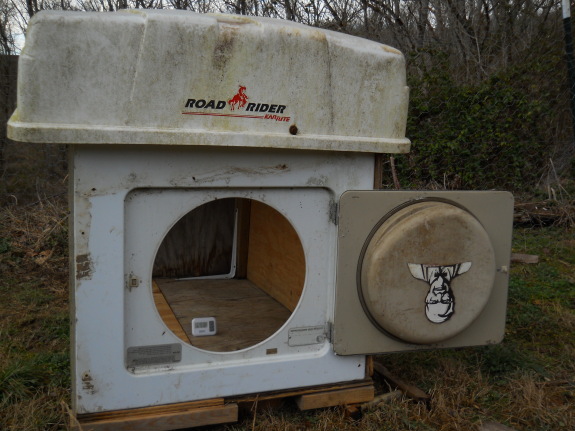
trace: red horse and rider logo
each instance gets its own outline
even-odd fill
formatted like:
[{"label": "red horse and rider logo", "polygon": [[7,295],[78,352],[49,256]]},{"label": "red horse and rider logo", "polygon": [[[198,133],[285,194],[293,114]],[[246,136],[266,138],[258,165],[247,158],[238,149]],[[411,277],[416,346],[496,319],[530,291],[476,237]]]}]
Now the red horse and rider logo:
[{"label": "red horse and rider logo", "polygon": [[232,111],[237,107],[238,109],[242,108],[246,105],[247,101],[249,98],[245,93],[246,87],[240,85],[239,88],[238,92],[234,95],[232,99],[228,100],[228,102]]}]

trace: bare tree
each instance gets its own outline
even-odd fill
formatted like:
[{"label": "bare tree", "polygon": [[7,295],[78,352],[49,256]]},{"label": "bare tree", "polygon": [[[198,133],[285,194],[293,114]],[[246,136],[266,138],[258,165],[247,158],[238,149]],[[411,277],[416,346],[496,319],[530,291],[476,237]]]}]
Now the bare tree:
[{"label": "bare tree", "polygon": [[6,0],[0,0],[0,55],[5,55],[14,54],[16,50],[15,37],[15,16],[16,12],[12,4]]}]

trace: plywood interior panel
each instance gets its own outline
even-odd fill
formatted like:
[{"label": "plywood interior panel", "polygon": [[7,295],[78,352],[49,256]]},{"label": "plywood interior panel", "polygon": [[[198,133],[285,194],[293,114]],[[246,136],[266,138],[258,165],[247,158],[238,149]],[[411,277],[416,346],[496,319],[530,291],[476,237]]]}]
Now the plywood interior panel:
[{"label": "plywood interior panel", "polygon": [[185,342],[190,343],[189,337],[176,317],[167,300],[159,288],[155,280],[152,283],[153,298],[157,309],[162,319],[168,328],[176,335]]},{"label": "plywood interior panel", "polygon": [[299,237],[287,219],[274,209],[258,201],[252,201],[251,210],[247,274],[247,278],[292,312],[297,305],[303,289],[305,278],[305,255]]},{"label": "plywood interior panel", "polygon": [[[250,347],[266,339],[272,335],[284,324],[291,314],[289,310],[277,301],[268,295],[248,280],[225,280],[221,279],[195,280],[156,279],[157,284],[179,323],[185,332],[192,345],[201,349],[218,352],[234,351]],[[215,317],[217,324],[217,334],[213,336],[196,337],[191,334],[191,320],[198,317]]]}]

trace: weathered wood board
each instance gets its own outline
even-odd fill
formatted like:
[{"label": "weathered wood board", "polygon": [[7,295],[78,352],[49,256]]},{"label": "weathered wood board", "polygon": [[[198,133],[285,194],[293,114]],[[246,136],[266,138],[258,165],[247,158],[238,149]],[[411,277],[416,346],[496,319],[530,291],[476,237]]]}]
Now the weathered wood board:
[{"label": "weathered wood board", "polygon": [[[156,279],[157,284],[179,323],[185,332],[192,345],[205,350],[220,352],[240,350],[254,345],[266,339],[278,330],[290,316],[291,312],[248,280],[212,280],[190,280]],[[218,334],[212,336],[197,337],[191,334],[191,320],[198,317],[216,317]]]},{"label": "weathered wood board", "polygon": [[163,406],[157,406],[137,409],[108,412],[81,416],[71,426],[71,430],[77,431],[163,431],[234,422],[238,421],[238,406],[235,402],[225,404],[223,398],[211,400],[185,403]]},{"label": "weathered wood board", "polygon": [[185,342],[190,343],[190,341],[187,334],[178,320],[175,315],[162,292],[160,290],[156,282],[154,280],[152,283],[153,296],[156,307],[161,317],[164,322],[172,332]]},{"label": "weathered wood board", "polygon": [[302,395],[296,398],[296,404],[300,410],[307,410],[334,406],[364,403],[370,401],[374,398],[375,392],[373,384],[367,384],[363,386],[348,388],[343,388]]},{"label": "weathered wood board", "polygon": [[260,202],[253,201],[251,207],[251,214],[248,259],[247,278],[291,311],[297,306],[304,286],[305,276],[305,257],[301,242],[296,232],[287,219],[274,209]]}]

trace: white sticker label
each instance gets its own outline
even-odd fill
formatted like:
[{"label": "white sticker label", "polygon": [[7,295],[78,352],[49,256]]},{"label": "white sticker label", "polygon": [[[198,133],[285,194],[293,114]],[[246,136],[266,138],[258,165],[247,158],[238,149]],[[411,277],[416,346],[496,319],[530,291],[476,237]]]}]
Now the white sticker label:
[{"label": "white sticker label", "polygon": [[308,327],[293,328],[289,330],[288,341],[288,346],[301,346],[308,345],[319,344],[323,343],[327,339],[325,326],[314,326]]}]

